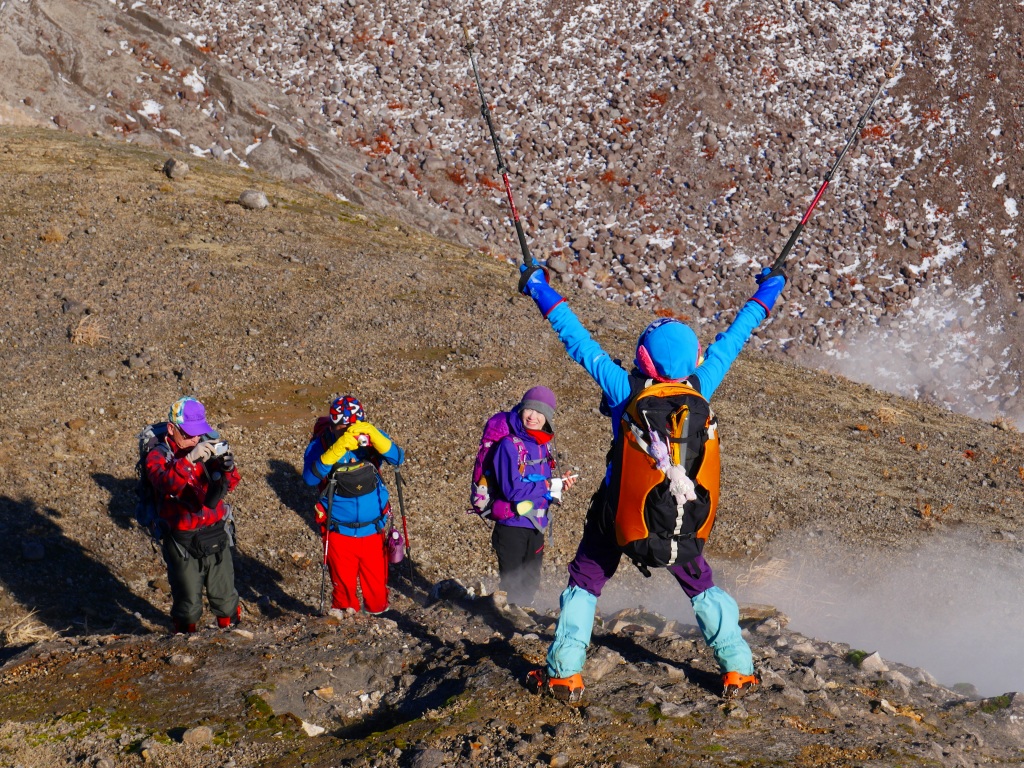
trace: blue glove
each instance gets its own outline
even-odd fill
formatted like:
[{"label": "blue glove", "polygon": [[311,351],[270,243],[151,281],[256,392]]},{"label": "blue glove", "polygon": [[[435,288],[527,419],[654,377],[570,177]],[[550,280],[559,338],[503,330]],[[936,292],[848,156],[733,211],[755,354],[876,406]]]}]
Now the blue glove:
[{"label": "blue glove", "polygon": [[750,300],[762,305],[768,315],[786,283],[787,279],[785,274],[784,267],[780,266],[773,269],[765,267],[757,277],[756,281],[759,287]]},{"label": "blue glove", "polygon": [[520,266],[521,276],[519,283],[520,292],[533,298],[545,319],[555,307],[564,301],[563,297],[550,287],[543,269],[535,264],[528,267],[524,264]]},{"label": "blue glove", "polygon": [[535,473],[533,474],[524,475],[523,479],[528,482],[544,482],[548,479],[546,477],[540,474]]}]

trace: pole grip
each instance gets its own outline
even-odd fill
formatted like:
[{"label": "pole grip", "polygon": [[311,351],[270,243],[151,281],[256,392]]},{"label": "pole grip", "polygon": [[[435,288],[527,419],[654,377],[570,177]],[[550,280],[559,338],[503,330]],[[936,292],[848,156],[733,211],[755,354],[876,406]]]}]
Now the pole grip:
[{"label": "pole grip", "polygon": [[773,271],[780,268],[785,264],[790,253],[801,233],[804,226],[802,222],[797,225],[784,246],[782,251],[773,264],[771,268]]}]

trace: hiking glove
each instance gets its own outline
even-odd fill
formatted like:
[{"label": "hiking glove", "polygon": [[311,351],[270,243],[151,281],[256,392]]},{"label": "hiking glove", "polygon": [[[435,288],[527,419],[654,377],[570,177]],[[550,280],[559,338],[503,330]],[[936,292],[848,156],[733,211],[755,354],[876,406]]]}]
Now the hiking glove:
[{"label": "hiking glove", "polygon": [[550,484],[550,489],[547,495],[551,500],[561,502],[562,498],[563,482],[562,478],[552,478],[548,481]]},{"label": "hiking glove", "polygon": [[224,472],[231,472],[235,467],[235,463],[233,453],[229,450],[221,456],[221,464]]},{"label": "hiking glove", "polygon": [[783,267],[779,266],[773,269],[767,268],[762,269],[761,273],[757,276],[756,281],[759,287],[750,300],[762,305],[769,314],[787,280]]},{"label": "hiking glove", "polygon": [[564,301],[564,298],[549,286],[544,270],[536,264],[529,266],[524,265],[520,266],[521,275],[519,283],[520,292],[533,298],[545,319],[554,308]]},{"label": "hiking glove", "polygon": [[201,442],[194,447],[187,455],[186,457],[192,464],[196,464],[207,461],[214,456],[216,452],[215,448],[216,444],[212,442]]}]

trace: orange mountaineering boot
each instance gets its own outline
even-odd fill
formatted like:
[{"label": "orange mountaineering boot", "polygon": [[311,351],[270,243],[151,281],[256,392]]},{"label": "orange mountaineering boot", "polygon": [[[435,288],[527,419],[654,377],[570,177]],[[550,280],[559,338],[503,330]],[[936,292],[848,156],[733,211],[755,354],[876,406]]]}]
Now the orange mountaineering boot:
[{"label": "orange mountaineering boot", "polygon": [[575,703],[581,700],[585,687],[582,676],[578,673],[566,678],[551,678],[544,669],[536,669],[528,673],[527,680],[527,687],[534,693],[540,694],[546,692],[558,700],[570,703]]},{"label": "orange mountaineering boot", "polygon": [[723,683],[723,692],[722,694],[724,698],[733,698],[741,693],[749,690],[753,687],[760,684],[761,680],[756,674],[746,675],[736,671],[725,672],[722,677]]}]

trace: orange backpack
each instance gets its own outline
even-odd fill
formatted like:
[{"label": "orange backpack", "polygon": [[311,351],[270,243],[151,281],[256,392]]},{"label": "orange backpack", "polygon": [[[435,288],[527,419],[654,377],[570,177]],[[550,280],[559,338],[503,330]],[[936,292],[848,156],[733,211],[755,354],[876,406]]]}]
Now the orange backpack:
[{"label": "orange backpack", "polygon": [[[690,381],[662,383],[633,378],[634,393],[622,415],[618,437],[613,443],[610,454],[612,469],[609,485],[609,505],[613,511],[617,543],[644,574],[649,576],[649,568],[685,564],[700,554],[713,526],[719,494],[720,461],[717,419],[709,404]],[[656,432],[667,446],[671,463],[684,468],[687,477],[693,482],[696,499],[680,503],[671,491],[669,478],[658,466],[652,451],[652,431]]]}]

